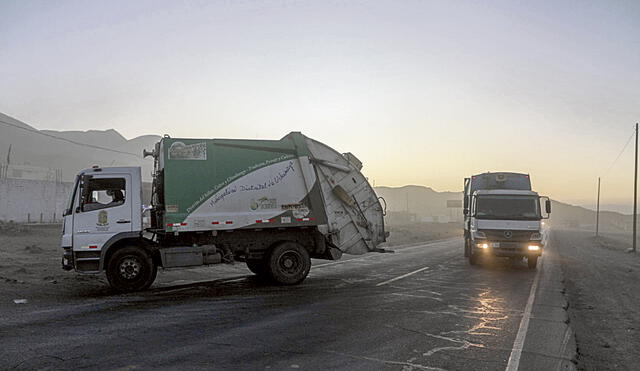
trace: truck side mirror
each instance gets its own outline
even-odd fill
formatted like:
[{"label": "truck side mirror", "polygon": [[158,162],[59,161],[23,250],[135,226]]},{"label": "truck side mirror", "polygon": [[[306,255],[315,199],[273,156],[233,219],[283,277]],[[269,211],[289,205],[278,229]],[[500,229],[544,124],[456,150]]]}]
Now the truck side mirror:
[{"label": "truck side mirror", "polygon": [[469,213],[469,209],[468,208],[464,208],[463,211],[463,213],[466,217]]},{"label": "truck side mirror", "polygon": [[545,209],[547,210],[545,210],[547,214],[550,214],[551,212],[551,202],[548,198],[545,203]]}]

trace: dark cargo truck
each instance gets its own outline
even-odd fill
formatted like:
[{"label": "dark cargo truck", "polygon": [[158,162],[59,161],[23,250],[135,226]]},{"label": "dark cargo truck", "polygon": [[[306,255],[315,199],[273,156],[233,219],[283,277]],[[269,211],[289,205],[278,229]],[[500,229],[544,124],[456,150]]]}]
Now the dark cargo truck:
[{"label": "dark cargo truck", "polygon": [[[539,196],[536,192],[532,191],[530,178],[528,174],[504,172],[478,174],[464,180],[464,256],[468,257],[470,264],[475,265],[480,257],[485,256],[508,257],[514,260],[520,260],[527,257],[528,266],[532,269],[536,267],[538,259],[542,254],[546,238],[546,230],[541,219],[547,218],[551,211],[551,205],[548,197]],[[543,209],[540,200],[545,200]]]}]

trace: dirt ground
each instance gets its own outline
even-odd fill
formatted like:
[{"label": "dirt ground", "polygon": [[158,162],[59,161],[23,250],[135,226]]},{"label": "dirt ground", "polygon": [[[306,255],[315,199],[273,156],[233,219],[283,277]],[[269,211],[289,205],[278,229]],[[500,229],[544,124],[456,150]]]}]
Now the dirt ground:
[{"label": "dirt ground", "polygon": [[[35,225],[33,226],[20,226],[8,229],[0,229],[0,275],[0,313],[5,310],[17,310],[16,300],[26,299],[27,303],[44,305],[64,301],[81,301],[88,298],[114,295],[104,275],[88,275],[78,274],[72,271],[65,271],[61,269],[60,225]],[[199,267],[187,269],[176,269],[160,270],[153,287],[174,286],[189,282],[221,279],[251,274],[242,262],[232,265],[222,264],[215,267]]]},{"label": "dirt ground", "polygon": [[578,350],[578,368],[582,370],[637,370],[640,366],[640,298],[638,290],[640,267],[640,257],[638,253],[632,254],[626,252],[631,242],[619,235],[606,235],[596,239],[592,232],[572,230],[554,230],[553,238],[561,256],[561,260],[569,302],[570,324],[575,331]]},{"label": "dirt ground", "polygon": [[54,285],[70,279],[60,268],[61,253],[60,242],[60,225],[45,225],[32,227],[17,225],[9,229],[0,230],[0,254],[3,258],[0,262],[0,282],[20,286],[20,285],[47,284]]},{"label": "dirt ground", "polygon": [[[7,307],[16,307],[14,300],[25,299],[29,302],[38,302],[42,304],[64,300],[77,300],[81,298],[113,295],[104,275],[84,275],[61,270],[60,225],[13,225],[8,227],[4,224],[0,230],[0,303],[0,310]],[[189,282],[222,279],[251,274],[242,262],[231,265],[223,264],[212,267],[198,267],[186,269],[160,270],[153,287],[173,286]],[[391,237],[385,245],[389,246],[441,239],[461,234],[458,226],[443,224],[420,224],[405,226],[390,226]]]},{"label": "dirt ground", "polygon": [[43,225],[41,226],[19,226],[9,229],[0,230],[0,255],[2,259],[0,263],[0,296],[2,300],[0,307],[7,305],[7,303],[14,304],[13,299],[23,299],[30,300],[36,297],[43,297],[50,293],[57,293],[66,292],[65,287],[73,287],[75,291],[91,290],[107,282],[101,276],[72,274],[61,269],[60,225]]}]

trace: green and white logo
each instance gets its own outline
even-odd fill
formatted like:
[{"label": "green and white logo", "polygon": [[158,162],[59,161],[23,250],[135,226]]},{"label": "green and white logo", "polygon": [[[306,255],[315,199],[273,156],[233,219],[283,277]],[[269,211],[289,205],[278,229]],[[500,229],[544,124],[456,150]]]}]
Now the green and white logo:
[{"label": "green and white logo", "polygon": [[262,197],[258,199],[252,199],[250,203],[250,206],[251,210],[255,211],[259,209],[261,210],[276,209],[277,207],[277,199],[273,198]]}]

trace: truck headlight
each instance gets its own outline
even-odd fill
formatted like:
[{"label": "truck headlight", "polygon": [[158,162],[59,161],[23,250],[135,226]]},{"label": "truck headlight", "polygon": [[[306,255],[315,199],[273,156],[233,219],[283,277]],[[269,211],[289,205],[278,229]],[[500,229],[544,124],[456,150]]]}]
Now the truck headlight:
[{"label": "truck headlight", "polygon": [[484,232],[480,231],[474,231],[473,233],[473,237],[478,239],[482,239],[486,238],[486,234]]},{"label": "truck headlight", "polygon": [[479,243],[476,245],[478,248],[487,249],[489,248],[489,244],[487,243]]},{"label": "truck headlight", "polygon": [[529,245],[528,248],[529,251],[538,251],[540,250],[540,246],[536,245]]},{"label": "truck headlight", "polygon": [[542,234],[537,232],[531,234],[530,240],[542,240]]}]

